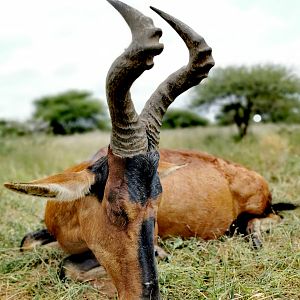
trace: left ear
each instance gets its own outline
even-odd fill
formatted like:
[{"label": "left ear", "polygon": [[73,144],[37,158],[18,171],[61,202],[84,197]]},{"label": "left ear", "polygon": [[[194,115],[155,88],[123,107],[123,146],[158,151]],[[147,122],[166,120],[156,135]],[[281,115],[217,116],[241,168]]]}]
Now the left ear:
[{"label": "left ear", "polygon": [[158,171],[160,179],[161,179],[171,174],[177,170],[187,166],[189,164],[179,165],[178,165],[162,161],[160,161],[158,169]]},{"label": "left ear", "polygon": [[31,195],[36,196],[47,197],[62,201],[66,200],[68,201],[75,200],[84,196],[89,192],[90,188],[95,181],[95,175],[87,170],[83,170],[79,172],[69,172],[57,174],[43,179],[37,180],[27,183],[5,183],[4,186],[9,189],[17,192]]}]

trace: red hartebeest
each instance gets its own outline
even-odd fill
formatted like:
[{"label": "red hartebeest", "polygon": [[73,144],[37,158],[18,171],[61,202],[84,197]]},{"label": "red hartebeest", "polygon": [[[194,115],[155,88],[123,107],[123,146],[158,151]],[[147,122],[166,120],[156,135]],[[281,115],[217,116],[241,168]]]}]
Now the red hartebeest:
[{"label": "red hartebeest", "polygon": [[[26,235],[22,242],[22,248],[29,248],[37,244],[46,244],[57,240],[60,246],[72,256],[65,261],[67,267],[74,266],[78,260],[86,260],[84,271],[96,268],[101,262],[114,282],[121,299],[159,299],[159,295],[153,245],[154,233],[154,223],[156,219],[156,234],[162,237],[178,235],[184,237],[197,236],[207,240],[217,238],[235,226],[242,232],[252,235],[254,246],[261,246],[260,230],[267,223],[277,223],[281,218],[273,212],[270,192],[266,181],[258,174],[241,166],[207,154],[194,151],[162,150],[158,153],[159,130],[164,113],[177,96],[206,77],[209,70],[214,64],[210,49],[202,38],[180,21],[158,10],[153,9],[160,15],[176,30],[185,42],[190,52],[189,64],[171,75],[161,84],[148,101],[140,116],[136,114],[130,98],[129,88],[133,82],[143,71],[153,66],[153,56],[162,52],[162,45],[157,42],[162,32],[153,26],[152,21],[130,7],[115,0],[108,1],[121,13],[132,30],[133,40],[130,46],[113,64],[109,72],[107,82],[107,95],[112,121],[112,135],[109,148],[102,149],[90,160],[70,168],[59,174],[27,183],[6,183],[6,187],[12,190],[32,195],[49,197],[45,213],[46,230],[42,230]],[[161,197],[161,183],[163,192]]]},{"label": "red hartebeest", "polygon": [[[168,22],[186,43],[190,53],[189,64],[171,75],[160,85],[147,102],[141,114],[136,113],[129,92],[131,85],[144,71],[153,67],[153,57],[162,52],[164,46],[158,42],[162,33],[160,29],[155,27],[152,20],[131,7],[117,0],[108,0],[121,14],[131,29],[132,35],[132,42],[122,55],[115,60],[107,74],[107,98],[112,124],[112,133],[107,155],[89,164],[84,164],[66,172],[27,184],[5,184],[8,188],[28,194],[52,198],[47,205],[45,221],[49,232],[54,235],[64,249],[71,253],[79,253],[89,248],[105,268],[116,287],[120,299],[159,299],[158,279],[154,254],[154,226],[157,215],[157,207],[162,191],[161,183],[157,172],[159,161],[158,143],[162,118],[168,107],[176,97],[205,78],[214,63],[211,52],[204,39],[182,22],[157,9],[151,8]],[[73,236],[72,226],[79,226],[80,236]],[[66,205],[61,214],[57,215],[59,205]]]}]

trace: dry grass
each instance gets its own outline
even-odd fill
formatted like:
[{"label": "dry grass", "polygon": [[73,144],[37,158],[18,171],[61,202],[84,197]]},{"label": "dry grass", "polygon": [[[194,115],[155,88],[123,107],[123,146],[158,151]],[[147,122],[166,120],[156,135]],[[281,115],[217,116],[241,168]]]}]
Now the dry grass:
[{"label": "dry grass", "polygon": [[[259,251],[254,251],[246,240],[238,236],[207,242],[196,239],[184,240],[177,238],[161,241],[162,245],[170,254],[170,261],[159,263],[160,285],[163,299],[300,299],[300,208],[292,212],[285,212],[283,223],[264,236],[264,247]],[[45,200],[15,194],[0,188],[0,299],[99,299],[99,292],[88,284],[81,284],[70,281],[61,284],[57,276],[57,269],[63,253],[52,250],[41,249],[21,255],[18,250],[19,243],[25,233],[42,227]],[[232,128],[222,128],[214,127],[162,132],[161,147],[199,149],[243,164],[259,172],[267,178],[272,189],[275,203],[284,201],[300,204],[300,127],[272,126],[256,126],[247,138],[238,144],[232,137]],[[26,138],[0,140],[0,182],[11,181],[25,181],[45,176],[59,171],[90,156],[102,146],[107,145],[109,138],[108,134],[93,133],[64,138],[39,136]],[[100,295],[100,299],[106,298]]]}]

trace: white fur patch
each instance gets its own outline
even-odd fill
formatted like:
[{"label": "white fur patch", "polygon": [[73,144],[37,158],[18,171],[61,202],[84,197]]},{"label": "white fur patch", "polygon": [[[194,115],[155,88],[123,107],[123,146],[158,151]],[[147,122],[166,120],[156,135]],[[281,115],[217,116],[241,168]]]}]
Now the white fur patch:
[{"label": "white fur patch", "polygon": [[50,189],[49,190],[57,193],[55,200],[66,201],[72,201],[83,197],[89,193],[91,187],[94,182],[94,177],[92,178],[86,174],[82,174],[79,175],[83,175],[81,179],[74,181],[68,181],[64,183],[58,184],[49,184],[46,186]]},{"label": "white fur patch", "polygon": [[[91,187],[94,182],[94,175],[91,174],[85,171],[80,171],[82,172],[75,173],[73,178],[66,179],[65,181],[51,183],[51,181],[46,183],[29,183],[28,186],[30,186],[45,189],[49,194],[53,194],[51,198],[55,201],[72,201],[81,198],[85,196],[89,193]],[[45,191],[44,194],[40,194],[41,197],[49,197]]]},{"label": "white fur patch", "polygon": [[55,184],[51,184],[47,186],[50,190],[57,193],[56,197],[55,198],[56,200],[65,201],[72,201],[83,197],[87,194],[89,193],[91,185],[86,185],[85,183],[81,184],[77,183],[72,185],[69,184],[65,185]]}]

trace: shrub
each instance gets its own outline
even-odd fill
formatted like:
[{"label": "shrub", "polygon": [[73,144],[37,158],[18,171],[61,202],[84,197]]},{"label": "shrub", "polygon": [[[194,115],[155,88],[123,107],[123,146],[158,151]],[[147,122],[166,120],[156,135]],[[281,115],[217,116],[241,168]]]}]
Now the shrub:
[{"label": "shrub", "polygon": [[39,99],[34,102],[36,110],[35,109],[34,118],[41,121],[48,122],[54,134],[72,134],[78,132],[84,132],[96,129],[106,129],[108,121],[106,111],[104,105],[100,100],[93,98],[90,92],[73,90],[65,92],[55,95],[45,96]]},{"label": "shrub", "polygon": [[0,137],[13,136],[21,136],[25,135],[29,133],[28,129],[25,125],[24,123],[13,121],[0,120]]},{"label": "shrub", "polygon": [[181,109],[171,109],[166,112],[166,113],[163,119],[163,121],[162,128],[166,129],[179,128],[191,127],[200,126],[204,126],[208,125],[208,120],[189,110]]}]

